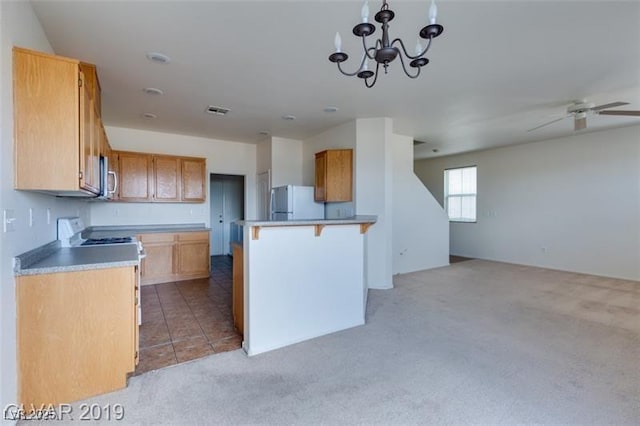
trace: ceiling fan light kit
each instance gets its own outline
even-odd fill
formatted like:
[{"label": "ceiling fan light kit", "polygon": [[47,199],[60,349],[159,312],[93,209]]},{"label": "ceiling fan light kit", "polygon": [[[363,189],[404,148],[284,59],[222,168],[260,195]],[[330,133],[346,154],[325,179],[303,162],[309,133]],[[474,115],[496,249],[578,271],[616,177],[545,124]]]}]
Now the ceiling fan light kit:
[{"label": "ceiling fan light kit", "polygon": [[527,130],[528,132],[536,130],[570,117],[574,117],[574,131],[584,130],[587,126],[587,117],[589,113],[601,115],[624,116],[640,116],[640,111],[624,110],[609,110],[609,108],[613,108],[630,104],[627,102],[623,102],[619,101],[597,106],[593,103],[589,103],[584,101],[574,101],[574,103],[568,106],[566,115]]},{"label": "ceiling fan light kit", "polygon": [[[404,73],[410,78],[414,79],[418,77],[422,67],[429,63],[429,59],[423,57],[431,47],[432,40],[442,34],[444,27],[436,23],[437,13],[437,6],[433,0],[429,12],[429,23],[419,31],[413,56],[408,52],[403,41],[399,37],[390,42],[389,31],[389,22],[394,19],[395,13],[389,9],[387,1],[383,0],[381,10],[375,14],[374,19],[381,24],[382,36],[375,41],[374,47],[368,47],[366,38],[375,32],[375,26],[368,22],[369,16],[368,1],[363,5],[361,13],[362,22],[354,27],[352,31],[354,35],[362,39],[363,52],[359,67],[353,73],[343,70],[341,63],[346,61],[349,56],[341,50],[342,46],[341,36],[337,32],[334,40],[335,52],[328,57],[330,61],[337,64],[339,71],[346,76],[356,76],[364,80],[366,87],[370,88],[374,86],[378,78],[380,65],[384,68],[386,75],[390,63],[399,57]],[[368,60],[376,60],[375,72],[369,69]],[[423,48],[420,38],[427,40],[426,44]],[[410,68],[414,68],[414,72],[410,72]],[[410,61],[407,66],[405,61]]]}]

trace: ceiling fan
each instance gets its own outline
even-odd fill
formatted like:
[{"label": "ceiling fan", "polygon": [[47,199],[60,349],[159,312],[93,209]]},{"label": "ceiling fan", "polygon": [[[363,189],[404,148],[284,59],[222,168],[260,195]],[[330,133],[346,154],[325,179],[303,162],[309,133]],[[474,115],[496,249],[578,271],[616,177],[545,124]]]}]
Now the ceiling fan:
[{"label": "ceiling fan", "polygon": [[527,130],[529,132],[541,128],[570,117],[574,118],[574,131],[585,129],[587,124],[586,119],[589,113],[604,115],[629,116],[640,116],[640,111],[626,110],[610,110],[608,109],[630,104],[627,102],[616,102],[595,106],[595,104],[583,100],[579,101],[575,101],[567,107],[567,113],[566,115],[543,124]]}]

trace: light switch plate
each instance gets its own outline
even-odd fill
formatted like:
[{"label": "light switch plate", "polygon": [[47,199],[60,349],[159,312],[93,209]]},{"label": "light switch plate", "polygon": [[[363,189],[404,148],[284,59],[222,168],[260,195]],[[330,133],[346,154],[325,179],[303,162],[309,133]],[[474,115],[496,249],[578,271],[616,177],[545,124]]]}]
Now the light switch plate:
[{"label": "light switch plate", "polygon": [[29,208],[29,227],[33,227],[34,223],[34,213],[33,208]]}]

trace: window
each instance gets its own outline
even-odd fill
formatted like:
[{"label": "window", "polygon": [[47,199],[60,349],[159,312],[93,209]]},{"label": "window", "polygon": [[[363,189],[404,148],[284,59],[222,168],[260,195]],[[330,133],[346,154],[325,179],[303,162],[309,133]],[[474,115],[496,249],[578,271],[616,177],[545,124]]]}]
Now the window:
[{"label": "window", "polygon": [[459,222],[476,222],[476,195],[477,189],[476,178],[477,166],[467,167],[444,170],[444,184],[445,206],[450,221]]}]

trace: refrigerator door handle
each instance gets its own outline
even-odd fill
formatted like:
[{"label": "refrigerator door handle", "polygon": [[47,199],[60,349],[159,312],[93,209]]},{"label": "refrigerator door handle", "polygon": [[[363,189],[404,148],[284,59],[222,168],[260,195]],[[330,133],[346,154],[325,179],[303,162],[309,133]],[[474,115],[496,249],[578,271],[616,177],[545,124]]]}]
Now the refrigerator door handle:
[{"label": "refrigerator door handle", "polygon": [[270,194],[269,209],[270,215],[269,219],[271,219],[271,221],[274,217],[274,210],[273,212],[275,201],[275,190],[273,189],[272,188]]}]

